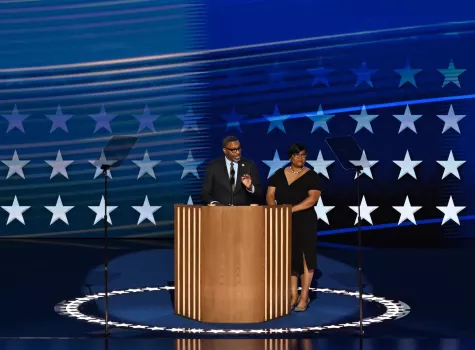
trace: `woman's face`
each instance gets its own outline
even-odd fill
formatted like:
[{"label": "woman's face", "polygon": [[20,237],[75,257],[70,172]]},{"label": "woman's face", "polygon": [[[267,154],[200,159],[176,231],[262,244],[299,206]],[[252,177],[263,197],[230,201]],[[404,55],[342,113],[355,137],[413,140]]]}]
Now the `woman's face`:
[{"label": "woman's face", "polygon": [[291,163],[294,167],[301,168],[303,167],[306,161],[307,154],[305,150],[295,154],[293,154],[291,158]]}]

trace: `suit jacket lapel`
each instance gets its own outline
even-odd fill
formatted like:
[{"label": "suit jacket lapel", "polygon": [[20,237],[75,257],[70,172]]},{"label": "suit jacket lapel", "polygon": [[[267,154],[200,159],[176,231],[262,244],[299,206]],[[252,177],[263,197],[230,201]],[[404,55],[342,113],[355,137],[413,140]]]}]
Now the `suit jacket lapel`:
[{"label": "suit jacket lapel", "polygon": [[236,174],[237,174],[236,183],[236,187],[235,192],[236,192],[242,189],[242,185],[241,178],[243,174],[244,167],[243,166],[242,159],[237,165],[238,168]]},{"label": "suit jacket lapel", "polygon": [[230,192],[232,190],[230,182],[230,179],[227,168],[226,159],[227,158],[223,157],[222,163],[223,179],[227,185],[227,186],[229,189]]}]

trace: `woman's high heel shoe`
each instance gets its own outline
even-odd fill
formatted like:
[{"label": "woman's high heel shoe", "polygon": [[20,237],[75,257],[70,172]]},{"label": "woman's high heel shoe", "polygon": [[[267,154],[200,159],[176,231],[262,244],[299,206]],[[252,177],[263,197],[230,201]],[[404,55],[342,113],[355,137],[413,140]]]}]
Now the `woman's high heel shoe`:
[{"label": "woman's high heel shoe", "polygon": [[295,308],[298,304],[300,300],[300,296],[299,294],[297,301],[291,306],[291,310],[294,310]]},{"label": "woman's high heel shoe", "polygon": [[306,307],[302,308],[297,307],[298,303],[298,301],[296,304],[294,308],[294,311],[297,312],[301,312],[306,311],[309,306],[310,302],[310,297],[307,301]]}]

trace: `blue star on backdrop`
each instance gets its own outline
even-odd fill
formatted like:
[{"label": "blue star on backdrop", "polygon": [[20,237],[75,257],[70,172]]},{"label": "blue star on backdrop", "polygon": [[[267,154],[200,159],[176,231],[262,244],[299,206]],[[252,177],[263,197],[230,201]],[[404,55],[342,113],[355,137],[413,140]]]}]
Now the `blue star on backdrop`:
[{"label": "blue star on backdrop", "polygon": [[17,108],[17,105],[15,105],[11,114],[2,114],[2,115],[8,122],[8,124],[7,133],[16,128],[24,133],[25,133],[25,131],[23,125],[23,121],[30,116],[25,114],[20,114]]},{"label": "blue star on backdrop", "polygon": [[154,115],[150,114],[150,111],[148,105],[146,105],[142,114],[140,115],[134,115],[134,117],[138,120],[140,124],[139,126],[138,133],[142,131],[146,128],[147,128],[153,132],[155,132],[154,121],[160,116],[158,115]]},{"label": "blue star on backdrop", "polygon": [[329,75],[335,70],[333,69],[325,68],[321,66],[320,67],[312,69],[308,69],[307,71],[314,76],[312,83],[312,87],[319,84],[322,84],[328,87],[330,86],[328,79],[328,75]]},{"label": "blue star on backdrop", "polygon": [[115,119],[116,115],[107,113],[105,108],[102,104],[99,114],[93,114],[89,116],[94,119],[96,122],[94,133],[98,131],[103,128],[112,133],[112,131],[110,123],[113,119]]},{"label": "blue star on backdrop", "polygon": [[70,115],[63,114],[61,107],[58,105],[56,112],[56,114],[52,115],[46,115],[52,122],[52,126],[50,132],[51,133],[57,129],[59,128],[65,131],[66,132],[68,132],[67,124],[66,124],[69,119],[73,117]]},{"label": "blue star on backdrop", "polygon": [[190,106],[187,111],[187,113],[181,115],[177,115],[177,117],[183,121],[183,126],[181,131],[183,132],[187,130],[192,130],[197,131],[199,130],[197,122],[204,117],[202,116],[194,113],[192,108]]},{"label": "blue star on backdrop", "polygon": [[373,83],[371,79],[372,75],[376,72],[377,72],[377,69],[369,69],[367,66],[367,62],[363,61],[360,68],[356,69],[352,69],[353,73],[357,76],[357,80],[355,86],[356,87],[365,82],[371,87],[373,87]]},{"label": "blue star on backdrop", "polygon": [[272,115],[264,115],[264,116],[270,123],[267,133],[269,133],[276,128],[281,130],[282,132],[286,133],[286,131],[283,122],[290,116],[286,115],[281,116],[279,110],[278,106],[276,105],[274,109],[274,111]]},{"label": "blue star on backdrop", "polygon": [[413,85],[414,87],[418,87],[417,86],[415,79],[415,75],[416,75],[422,71],[422,69],[415,69],[411,68],[409,61],[406,61],[406,64],[404,68],[400,69],[393,70],[401,76],[399,87],[403,86],[405,83],[409,83]]},{"label": "blue star on backdrop", "polygon": [[451,59],[449,63],[449,65],[447,69],[438,69],[438,71],[444,75],[444,81],[442,85],[442,87],[444,87],[450,83],[454,84],[460,88],[461,87],[459,79],[459,76],[467,70],[465,69],[456,69],[453,60]]},{"label": "blue star on backdrop", "polygon": [[237,114],[235,109],[233,106],[231,113],[232,114],[225,114],[221,116],[226,122],[226,131],[233,128],[237,129],[238,131],[242,133],[242,131],[240,123],[241,120],[247,116],[243,115]]}]

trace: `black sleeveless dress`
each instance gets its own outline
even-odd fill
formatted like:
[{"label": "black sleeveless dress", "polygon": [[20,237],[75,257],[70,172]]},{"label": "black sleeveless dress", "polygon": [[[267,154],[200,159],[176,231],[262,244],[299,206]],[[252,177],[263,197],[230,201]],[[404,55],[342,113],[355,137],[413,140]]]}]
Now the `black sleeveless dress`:
[{"label": "black sleeveless dress", "polygon": [[[315,211],[313,207],[292,214],[292,250],[291,269],[293,275],[300,275],[304,273],[303,256],[309,270],[316,270],[317,223],[318,219]],[[269,180],[269,186],[276,187],[275,198],[278,204],[286,204],[295,205],[303,201],[308,195],[308,190],[317,190],[321,191],[319,175],[311,169],[299,178],[289,185],[284,172],[284,168],[280,168]]]}]

